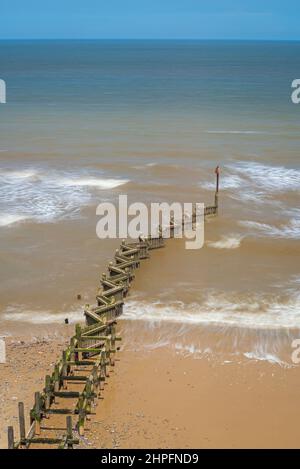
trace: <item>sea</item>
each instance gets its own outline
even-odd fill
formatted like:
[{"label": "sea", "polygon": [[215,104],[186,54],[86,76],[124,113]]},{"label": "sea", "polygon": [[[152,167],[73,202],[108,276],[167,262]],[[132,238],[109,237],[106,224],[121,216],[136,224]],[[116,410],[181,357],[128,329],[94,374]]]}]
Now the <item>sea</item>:
[{"label": "sea", "polygon": [[0,41],[0,78],[6,82],[7,102],[0,105],[0,314],[2,335],[12,335],[21,330],[32,334],[36,326],[41,331],[62,323],[67,316],[72,323],[82,319],[84,303],[94,304],[101,273],[113,256],[120,240],[99,240],[96,234],[96,206],[102,202],[118,202],[119,195],[127,195],[131,202],[202,202],[210,206],[214,199],[216,165],[221,167],[218,217],[207,221],[204,248],[188,252],[181,240],[169,240],[165,249],[155,253],[137,275],[136,284],[126,302],[121,322],[125,332],[124,347],[144,350],[165,347],[194,358],[217,357],[223,360],[267,360],[282,366],[294,366],[291,357],[296,339],[300,337],[300,106],[292,102],[292,81],[300,77],[300,42],[202,41],[105,41],[20,41]]}]

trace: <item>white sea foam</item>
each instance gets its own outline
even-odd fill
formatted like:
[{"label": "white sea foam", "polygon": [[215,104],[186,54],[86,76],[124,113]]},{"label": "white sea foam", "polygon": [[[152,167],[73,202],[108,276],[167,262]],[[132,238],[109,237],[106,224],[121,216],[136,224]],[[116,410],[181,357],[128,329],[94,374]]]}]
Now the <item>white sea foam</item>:
[{"label": "white sea foam", "polygon": [[208,247],[210,247],[218,249],[235,249],[239,248],[241,243],[242,237],[241,235],[232,234],[227,236],[221,236],[223,237],[219,240],[214,242],[210,241],[207,242]]},{"label": "white sea foam", "polygon": [[11,306],[7,307],[2,317],[2,319],[10,321],[15,321],[28,323],[35,324],[53,324],[57,323],[62,324],[67,317],[70,323],[74,323],[83,320],[84,317],[82,309],[80,310],[74,310],[70,312],[57,312],[42,310],[43,311],[37,310],[29,310],[24,307],[20,306]]},{"label": "white sea foam", "polygon": [[259,361],[267,361],[271,363],[279,365],[283,367],[291,367],[291,364],[288,363],[280,359],[280,357],[274,354],[268,353],[269,352],[254,351],[250,351],[252,352],[247,352],[243,353],[243,357],[244,356],[250,360]]},{"label": "white sea foam", "polygon": [[[287,168],[283,166],[277,166],[267,165],[255,162],[243,162],[240,161],[228,164],[224,166],[221,176],[220,186],[222,190],[228,191],[231,198],[248,203],[251,202],[260,205],[268,203],[275,206],[274,198],[268,200],[269,195],[279,193],[283,193],[287,191],[300,191],[300,171],[292,168]],[[204,182],[200,184],[202,188],[210,190],[214,189],[216,183],[212,182]],[[280,208],[281,204],[279,200],[276,205]],[[287,207],[283,207],[285,211]]]},{"label": "white sea foam", "polygon": [[0,227],[3,227],[18,223],[19,223],[27,219],[28,217],[20,215],[14,214],[1,214],[0,217]]},{"label": "white sea foam", "polygon": [[[13,170],[4,169],[0,170],[0,213],[4,212],[10,214],[21,213],[22,219],[29,218],[34,221],[41,222],[51,222],[62,219],[79,218],[82,207],[90,204],[92,197],[96,197],[93,189],[112,190],[128,182],[127,179],[103,177],[95,177],[95,174],[81,169],[69,171],[61,170],[34,168],[27,169]],[[5,214],[2,218],[1,226],[14,223],[22,220],[9,215],[8,218]]]},{"label": "white sea foam", "polygon": [[[236,174],[227,174],[223,175],[222,173],[221,180],[221,186],[222,190],[235,189],[241,187],[244,182],[243,178],[240,176]],[[215,188],[215,182],[213,181],[214,182],[209,182],[199,183],[199,187],[200,186],[205,189],[210,190],[214,190]]]},{"label": "white sea foam", "polygon": [[249,234],[258,236],[263,237],[269,237],[289,239],[300,239],[300,219],[291,219],[287,224],[278,226],[271,225],[269,224],[246,220],[242,221],[239,221],[239,224],[251,230]]},{"label": "white sea foam", "polygon": [[81,178],[77,179],[61,179],[60,184],[67,186],[89,187],[93,187],[105,190],[109,189],[113,189],[129,182],[129,180],[117,179],[108,179],[88,178]]},{"label": "white sea foam", "polygon": [[287,168],[283,166],[277,166],[267,165],[255,162],[237,162],[227,166],[228,169],[235,172],[247,182],[265,192],[284,192],[288,190],[300,190],[300,171],[292,168]]},{"label": "white sea foam", "polygon": [[4,170],[0,170],[0,175],[2,178],[7,180],[7,182],[19,182],[20,180],[36,178],[38,175],[38,171],[34,169],[26,169],[17,171]]},{"label": "white sea foam", "polygon": [[213,353],[211,348],[208,347],[203,350],[200,347],[193,343],[189,344],[184,344],[178,342],[174,344],[174,348],[177,352],[181,352],[185,355],[191,356],[202,356],[209,355]]},{"label": "white sea foam", "polygon": [[152,303],[141,302],[134,300],[129,301],[125,304],[123,318],[130,320],[140,320],[152,322],[169,322],[182,324],[201,325],[210,325],[233,326],[242,328],[259,329],[278,329],[293,328],[300,329],[300,292],[291,295],[289,301],[282,301],[278,296],[270,299],[258,296],[241,299],[215,293],[209,295],[200,303],[185,304],[182,302],[177,301],[170,304],[161,302],[159,300]]},{"label": "white sea foam", "polygon": [[264,132],[255,130],[206,130],[205,133],[212,134],[231,134],[236,135],[234,134],[241,135],[257,135],[261,134],[261,135],[265,134],[269,134],[268,132]]}]

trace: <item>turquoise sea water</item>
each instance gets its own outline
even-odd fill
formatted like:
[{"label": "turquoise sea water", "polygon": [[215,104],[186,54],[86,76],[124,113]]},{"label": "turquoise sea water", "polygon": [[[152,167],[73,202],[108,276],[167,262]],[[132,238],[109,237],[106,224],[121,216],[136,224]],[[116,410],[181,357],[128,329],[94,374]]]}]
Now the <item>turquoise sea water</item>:
[{"label": "turquoise sea water", "polygon": [[7,81],[8,104],[0,108],[1,150],[22,151],[54,150],[58,152],[81,150],[85,144],[94,144],[104,148],[111,144],[112,153],[118,143],[124,143],[125,152],[142,141],[147,145],[154,135],[158,143],[184,143],[211,148],[221,153],[220,144],[251,146],[251,138],[233,138],[222,132],[257,132],[261,148],[271,141],[284,148],[293,161],[292,153],[298,143],[299,108],[291,103],[291,81],[299,76],[300,42],[262,42],[118,41],[56,41],[0,41],[0,76]]}]

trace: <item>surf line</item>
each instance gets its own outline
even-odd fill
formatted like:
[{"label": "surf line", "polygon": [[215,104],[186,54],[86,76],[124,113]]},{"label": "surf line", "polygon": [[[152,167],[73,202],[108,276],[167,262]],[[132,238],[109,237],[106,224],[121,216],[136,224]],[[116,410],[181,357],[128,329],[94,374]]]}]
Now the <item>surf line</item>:
[{"label": "surf line", "polygon": [[[84,310],[85,320],[85,326],[76,323],[75,334],[70,340],[69,346],[62,353],[61,359],[55,364],[52,374],[45,377],[45,385],[42,392],[35,392],[33,406],[30,410],[30,428],[26,433],[24,406],[22,401],[18,403],[19,425],[19,440],[15,440],[13,425],[7,428],[8,449],[25,449],[37,447],[50,448],[71,449],[80,443],[80,439],[84,434],[85,423],[97,401],[103,395],[105,382],[109,377],[112,370],[115,365],[115,354],[120,348],[116,343],[122,339],[116,332],[117,319],[123,312],[124,299],[127,295],[135,276],[135,270],[139,268],[141,261],[150,258],[150,250],[163,248],[166,243],[159,226],[157,237],[149,235],[145,237],[140,236],[136,241],[127,241],[123,240],[119,248],[115,253],[114,260],[108,264],[106,273],[102,274],[100,281],[101,287],[98,292],[95,306],[86,305]],[[215,171],[216,179],[215,205],[204,207],[204,218],[218,215],[219,182],[220,169],[218,165]],[[53,437],[53,421],[57,419],[59,415],[65,419],[65,427],[58,436]],[[176,221],[171,216],[168,228],[170,232],[170,238],[174,238],[176,227],[185,220]],[[196,223],[197,215],[195,210],[192,215],[192,223]],[[76,423],[73,427],[72,416],[76,416]],[[70,404],[66,409],[65,400]]]}]

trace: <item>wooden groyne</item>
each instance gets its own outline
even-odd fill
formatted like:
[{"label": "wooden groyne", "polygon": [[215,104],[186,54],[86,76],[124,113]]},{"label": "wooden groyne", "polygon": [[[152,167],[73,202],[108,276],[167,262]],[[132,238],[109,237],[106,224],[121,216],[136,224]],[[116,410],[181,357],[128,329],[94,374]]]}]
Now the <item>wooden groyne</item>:
[{"label": "wooden groyne", "polygon": [[[114,260],[107,265],[107,273],[103,273],[100,281],[101,286],[97,295],[95,306],[86,305],[84,312],[85,318],[85,326],[76,324],[74,334],[59,360],[54,366],[52,374],[45,377],[44,389],[35,393],[33,406],[30,411],[30,428],[26,432],[24,406],[23,402],[18,402],[19,426],[19,439],[15,439],[13,426],[8,426],[8,449],[44,448],[53,447],[63,449],[70,449],[79,443],[80,437],[84,435],[85,422],[92,413],[98,399],[103,397],[104,383],[108,380],[111,369],[115,364],[115,356],[118,349],[118,343],[121,339],[116,330],[117,319],[123,312],[124,300],[128,293],[135,276],[135,272],[139,267],[142,261],[149,258],[151,250],[163,248],[165,243],[161,226],[157,237],[148,236],[142,237],[135,241],[122,241],[119,248],[115,253]],[[204,212],[205,217],[218,215],[219,166],[216,170],[217,182],[214,205],[205,207]],[[177,227],[186,223],[185,219],[176,222],[171,217],[170,224],[167,228],[170,232],[170,238],[175,238]],[[195,209],[190,223],[195,224],[197,216]]]}]

